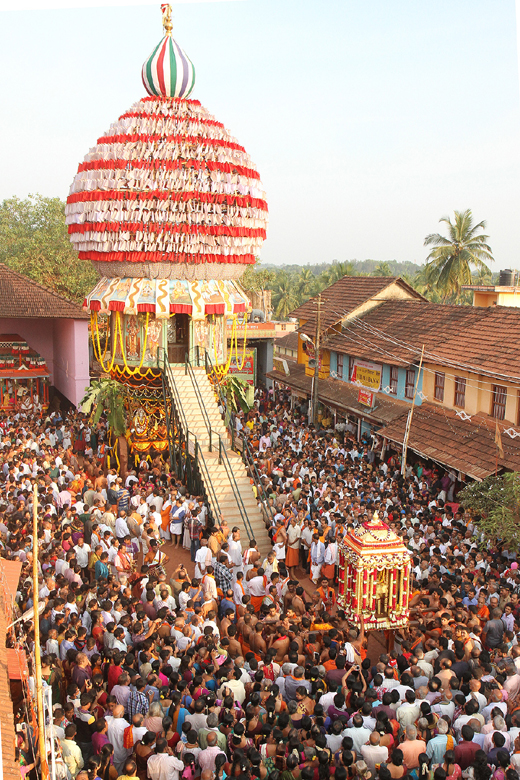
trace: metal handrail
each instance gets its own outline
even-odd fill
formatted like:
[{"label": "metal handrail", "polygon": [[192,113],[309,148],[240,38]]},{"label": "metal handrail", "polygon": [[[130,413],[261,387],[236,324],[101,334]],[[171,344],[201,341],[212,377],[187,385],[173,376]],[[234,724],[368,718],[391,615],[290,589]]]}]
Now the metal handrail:
[{"label": "metal handrail", "polygon": [[247,511],[243,502],[229,459],[226,448],[221,436],[219,434],[219,462],[223,464],[228,476],[229,481],[231,485],[235,500],[244,524],[245,529],[249,536],[249,539],[253,539],[254,535],[247,513]]},{"label": "metal handrail", "polygon": [[270,516],[273,526],[274,524],[274,512],[268,496],[265,490],[264,484],[258,471],[253,454],[244,432],[241,436],[243,449],[242,450],[242,456],[246,464],[253,472],[253,480],[257,488],[259,497],[263,505],[266,512],[266,517]]},{"label": "metal handrail", "polygon": [[[221,510],[209,473],[197,436],[189,428],[182,404],[169,362],[166,358],[166,351],[162,348],[158,348],[158,365],[162,370],[178,416],[179,417],[184,438],[185,452],[187,461],[191,457],[190,446],[190,440],[194,443],[194,456],[195,463],[205,475],[204,488],[206,492],[206,497],[210,506],[213,506],[213,512],[215,521],[220,520],[221,514]],[[162,365],[160,353],[163,353]],[[167,422],[168,432],[170,436],[169,425]]]},{"label": "metal handrail", "polygon": [[208,468],[199,443],[196,438],[195,459],[197,464],[204,474],[203,482],[206,489],[211,495],[211,499],[208,499],[208,503],[214,503],[214,512],[213,510],[215,524],[220,524],[222,514],[220,506],[210,477]]},{"label": "metal handrail", "polygon": [[[253,455],[244,433],[240,438],[242,445],[242,451],[235,447],[235,416],[231,412],[228,428],[231,435],[232,443],[232,449],[240,453],[247,466],[253,467],[253,480],[257,490],[257,495],[263,506],[266,517],[271,517],[271,520],[274,524],[274,514],[256,465]],[[211,357],[206,350],[205,355],[205,361],[206,373],[210,374],[214,369]],[[216,391],[220,400],[222,407],[226,409],[226,401],[222,393],[219,382],[215,382]]]},{"label": "metal handrail", "polygon": [[207,411],[203,402],[202,396],[189,358],[189,353],[186,353],[185,358],[185,375],[189,375],[198,402],[209,437],[209,451],[212,452],[212,432],[213,432]]},{"label": "metal handrail", "polygon": [[227,452],[224,440],[218,431],[212,428],[194,372],[189,359],[189,355],[186,353],[185,372],[190,376],[209,436],[209,450],[212,451],[212,446],[213,436],[217,437],[219,449],[219,464],[224,465],[242,521],[250,539],[254,538],[253,532],[242,497],[235,478]]}]

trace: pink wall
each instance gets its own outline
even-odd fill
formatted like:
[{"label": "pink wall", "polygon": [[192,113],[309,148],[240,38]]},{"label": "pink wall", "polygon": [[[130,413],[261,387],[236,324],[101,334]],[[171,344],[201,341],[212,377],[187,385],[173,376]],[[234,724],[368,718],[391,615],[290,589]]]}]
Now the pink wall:
[{"label": "pink wall", "polygon": [[83,397],[89,382],[88,321],[67,319],[13,319],[0,317],[0,333],[9,334],[18,334],[45,359],[50,375],[50,382],[68,399],[77,406]]},{"label": "pink wall", "polygon": [[80,403],[89,384],[88,320],[56,319],[54,323],[54,368],[55,386],[76,406]]}]

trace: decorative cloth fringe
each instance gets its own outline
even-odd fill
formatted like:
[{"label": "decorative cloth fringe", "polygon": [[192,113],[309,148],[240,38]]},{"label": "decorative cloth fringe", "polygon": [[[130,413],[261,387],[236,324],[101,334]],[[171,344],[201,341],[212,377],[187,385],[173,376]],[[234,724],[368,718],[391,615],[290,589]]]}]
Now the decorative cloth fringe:
[{"label": "decorative cloth fringe", "polygon": [[98,262],[181,263],[253,263],[265,238],[268,220],[267,205],[258,172],[243,147],[197,101],[175,98],[150,97],[139,101],[105,133],[79,166],[67,200],[66,219],[73,243],[81,258]]}]

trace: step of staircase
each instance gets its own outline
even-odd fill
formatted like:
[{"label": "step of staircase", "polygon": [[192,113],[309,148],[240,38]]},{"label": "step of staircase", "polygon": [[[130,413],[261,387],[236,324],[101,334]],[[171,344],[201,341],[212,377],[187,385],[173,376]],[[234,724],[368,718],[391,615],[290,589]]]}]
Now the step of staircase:
[{"label": "step of staircase", "polygon": [[[218,399],[204,368],[193,368],[198,393],[194,389],[191,376],[185,373],[184,365],[178,364],[170,366],[190,433],[196,437],[207,468],[207,477],[202,473],[203,483],[209,478],[220,509],[230,528],[236,525],[240,528],[243,548],[245,549],[250,534],[246,531],[225,464],[219,462],[219,435],[224,444],[233,478],[241,498],[243,507],[261,554],[265,557],[272,548],[251,482],[240,456],[231,450],[229,433],[225,427],[219,409]],[[212,451],[209,450],[209,435],[206,425],[206,416],[212,429]],[[204,416],[200,407],[199,394],[205,411]],[[211,492],[206,485],[209,497]]]}]

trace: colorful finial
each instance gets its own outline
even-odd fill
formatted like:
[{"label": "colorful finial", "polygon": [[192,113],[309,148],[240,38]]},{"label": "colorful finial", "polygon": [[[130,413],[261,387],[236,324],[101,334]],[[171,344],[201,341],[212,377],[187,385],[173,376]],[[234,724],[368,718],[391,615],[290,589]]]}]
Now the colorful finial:
[{"label": "colorful finial", "polygon": [[142,70],[142,78],[146,91],[151,95],[173,98],[187,98],[191,93],[195,84],[195,70],[193,64],[181,47],[172,38],[171,5],[164,4],[160,6],[163,14],[163,23],[165,35],[161,41],[143,65]]},{"label": "colorful finial", "polygon": [[171,6],[168,4],[162,4],[161,9],[163,16],[163,25],[166,35],[171,35],[173,28],[171,17]]}]

